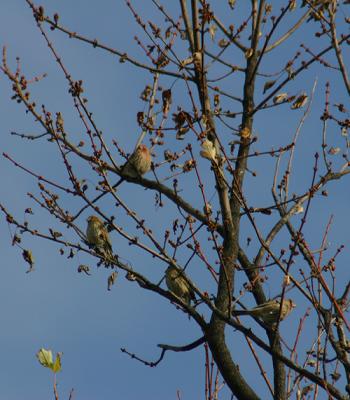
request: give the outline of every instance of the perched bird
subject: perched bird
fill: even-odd
[[[97,251],[103,255],[107,259],[113,259],[112,246],[109,236],[109,234],[104,224],[97,216],[92,215],[87,218],[87,224],[88,222],[86,233],[87,241],[90,245],[95,247]]]
[[[121,172],[127,176],[133,178],[141,177],[145,174],[151,169],[152,157],[150,151],[146,145],[140,144],[134,151],[130,156],[127,161],[122,167]],[[125,178],[121,178],[113,187],[116,188]]]
[[[280,300],[271,300],[256,307],[250,310],[233,310],[232,314],[235,316],[245,315],[249,315],[260,318],[267,324],[273,324],[277,322],[279,316],[280,310]],[[290,299],[284,299],[282,306],[281,315],[280,320],[282,321],[296,306],[294,302]]]
[[[191,300],[195,300],[195,296],[193,291],[185,277],[183,276],[183,272],[174,266],[170,265],[167,269],[165,274],[166,280],[166,284],[169,290],[173,292],[177,296],[183,300],[187,305],[190,305]]]

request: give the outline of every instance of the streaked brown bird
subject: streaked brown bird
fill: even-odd
[[[141,177],[148,172],[151,168],[152,158],[151,153],[147,146],[141,143],[134,151],[130,156],[127,161],[122,167],[121,172],[127,176],[133,178]],[[120,185],[125,178],[121,178],[113,187],[115,188]]]
[[[96,216],[92,215],[87,218],[87,223],[88,223],[86,231],[86,235],[88,243],[92,246],[107,259],[113,259],[112,245],[110,239],[109,234],[102,220]]]
[[[248,310],[233,310],[232,314],[235,316],[246,315],[250,315],[256,317],[261,318],[265,323],[270,325],[276,323],[278,319],[280,311],[280,301],[276,299],[262,304],[252,309]],[[288,316],[291,311],[296,307],[295,303],[290,299],[284,299],[282,306],[280,319],[281,321]]]
[[[166,284],[169,290],[174,293],[177,297],[181,298],[187,305],[190,305],[191,300],[195,300],[195,296],[193,291],[185,277],[184,278],[183,272],[174,266],[170,265],[167,269],[165,275],[166,280]]]

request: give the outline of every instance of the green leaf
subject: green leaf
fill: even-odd
[[[58,353],[57,352],[55,361],[53,361],[53,357],[52,352],[51,350],[47,350],[43,348],[41,348],[37,353],[36,355],[41,365],[52,370],[55,374],[56,373],[61,371],[61,357],[62,353]]]
[[[45,366],[44,367],[52,369],[53,367],[53,361],[52,352],[51,350],[47,350],[43,348],[41,348],[37,353],[36,355],[41,365]]]
[[[61,368],[61,353],[57,353],[55,362],[52,368],[52,369],[54,373],[60,372]]]

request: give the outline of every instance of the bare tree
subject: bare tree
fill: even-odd
[[[149,361],[124,349],[126,353],[146,365],[154,366],[161,362],[168,351],[185,352],[203,345],[206,352],[206,399],[218,399],[222,378],[234,397],[241,400],[261,398],[254,379],[242,372],[236,360],[235,340],[242,336],[272,399],[312,398],[348,399],[350,394],[349,323],[346,317],[350,285],[345,279],[337,279],[336,259],[344,247],[341,243],[328,249],[328,236],[332,226],[331,211],[328,222],[317,239],[308,237],[309,215],[319,202],[329,201],[328,184],[335,180],[339,186],[349,172],[348,133],[350,122],[347,104],[350,88],[346,59],[350,37],[346,12],[349,1],[332,0],[236,1],[179,0],[176,11],[169,12],[166,2],[151,0],[137,7],[130,1],[124,1],[135,23],[144,34],[134,39],[144,56],[134,56],[77,32],[64,24],[58,14],[51,16],[30,0],[26,0],[44,40],[65,77],[75,110],[84,130],[84,140],[77,141],[62,113],[50,110],[31,97],[30,86],[42,78],[27,80],[18,60],[17,68],[11,68],[4,48],[1,70],[12,83],[13,98],[32,115],[42,131],[36,135],[16,132],[21,138],[36,141],[39,148],[46,139],[56,148],[68,177],[67,182],[55,181],[21,163],[11,153],[4,156],[39,182],[39,193],[29,195],[33,203],[61,224],[62,230],[37,231],[33,218],[21,220],[12,214],[9,205],[0,204],[8,223],[18,228],[11,243],[20,246],[22,235],[32,234],[35,238],[51,241],[66,249],[74,261],[76,253],[88,253],[101,265],[111,270],[107,288],[127,283],[116,274],[126,273],[125,277],[143,290],[151,291],[174,303],[174,312],[185,312],[203,333],[197,340],[179,347],[168,344],[159,344],[160,354],[156,361]],[[102,133],[85,98],[83,81],[73,79],[50,37],[50,30],[61,32],[81,45],[89,45],[119,58],[123,68],[138,68],[141,74],[146,71],[141,98],[147,106],[135,116],[140,134],[129,140],[131,146],[125,150],[112,135]],[[137,263],[124,263],[114,244],[116,237],[143,251],[150,259],[160,278],[145,274]],[[317,92],[324,96],[320,127],[311,140],[300,142]],[[159,207],[166,208],[168,217],[163,230],[154,231],[153,222]],[[120,192],[121,177],[124,185],[134,185],[139,200],[136,205]],[[162,24],[146,19],[145,4],[155,7]],[[282,112],[286,121],[286,131],[277,132],[273,124]],[[95,188],[81,172],[80,165],[87,165],[90,175],[99,180]],[[29,249],[23,249],[23,256],[32,269],[34,257]],[[291,312],[296,303],[302,316],[298,323]],[[121,226],[116,214],[122,211],[129,221]],[[332,92],[331,80],[341,82],[341,91]],[[70,198],[79,199],[79,208],[75,210],[70,207]],[[145,213],[143,205],[153,203],[155,210]],[[337,139],[327,136],[330,129],[339,131]],[[79,271],[89,273],[92,267],[81,264]],[[296,129],[289,128],[292,120],[298,125]],[[291,328],[282,336],[283,325]],[[86,232],[86,220],[89,216],[89,228]],[[313,329],[305,329],[305,320]],[[228,14],[236,21],[232,26]],[[317,240],[322,246],[315,250]]]

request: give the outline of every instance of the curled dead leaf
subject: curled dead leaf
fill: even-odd
[[[303,206],[301,204],[297,204],[299,205],[296,205],[295,209],[294,214],[299,214],[303,212],[304,210]]]
[[[209,28],[209,33],[212,40],[214,41],[216,32],[217,31],[217,27],[216,24],[211,24]]]
[[[162,109],[164,114],[168,114],[169,110],[170,110],[170,106],[172,103],[172,94],[171,89],[167,89],[162,92],[162,97],[163,105]]]
[[[224,48],[228,46],[229,45],[229,41],[223,38],[219,40],[218,45],[220,48]]]
[[[231,9],[234,9],[234,5],[235,7],[236,0],[228,0],[228,3]]]
[[[291,109],[297,109],[301,108],[306,104],[308,100],[308,95],[307,97],[306,93],[304,93],[299,96],[298,96],[294,102],[291,107]]]
[[[281,93],[274,96],[273,101],[274,104],[278,104],[284,101],[288,98],[288,94],[286,93]]]
[[[24,249],[22,253],[22,256],[25,261],[29,264],[30,268],[27,272],[33,270],[34,264],[34,258],[32,253],[31,250]]]
[[[276,82],[276,80],[272,80],[274,81],[269,81],[265,82],[263,90],[263,94],[272,87],[273,87]]]
[[[292,0],[289,4],[289,11],[293,11],[295,10],[297,6],[297,2],[296,0]]]
[[[184,140],[186,134],[189,130],[189,127],[182,127],[180,128],[179,128],[176,135],[176,139],[179,140]]]
[[[328,154],[333,155],[335,155],[339,153],[341,149],[338,147],[332,147],[328,150]]]
[[[117,278],[117,272],[115,271],[114,270],[108,278],[107,285],[108,285],[107,289],[110,290],[111,290],[111,286],[113,286]]]

